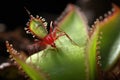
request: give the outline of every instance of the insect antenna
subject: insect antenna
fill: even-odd
[[[25,7],[24,8],[29,16],[32,17],[33,17],[33,16],[29,10]]]

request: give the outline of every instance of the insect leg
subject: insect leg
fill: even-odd
[[[62,32],[58,35],[57,35],[56,39],[57,39],[61,36],[64,36],[65,35],[72,43],[73,44],[78,46],[78,44],[73,41],[68,34],[63,31],[62,31],[58,29],[55,29],[60,32]]]
[[[52,26],[53,22],[51,20],[50,27],[49,33],[53,32],[53,24]]]

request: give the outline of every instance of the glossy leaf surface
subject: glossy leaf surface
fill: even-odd
[[[97,72],[97,51],[98,37],[98,29],[97,26],[94,30],[94,33],[93,31],[92,35],[88,41],[86,51],[87,53],[86,54],[87,64],[88,68],[87,66],[88,71],[86,72],[90,73],[88,75],[89,79],[87,80],[96,80],[97,78],[98,73]]]
[[[110,15],[97,25],[98,28],[99,26],[99,33],[103,33],[99,36],[99,41],[102,43],[99,45],[100,49],[99,48],[101,59],[102,69],[104,70],[108,70],[113,67],[113,66],[116,62],[118,60],[120,53],[119,55],[120,51],[120,11],[119,7],[118,7],[115,5],[113,5],[113,6],[115,10],[112,15]]]
[[[55,41],[56,47],[56,48],[49,47],[46,49],[31,56],[31,61],[29,57],[27,60],[28,63],[31,62],[34,64],[39,66],[43,70],[48,73],[51,80],[86,80],[86,67],[85,62],[86,64],[85,54],[85,50],[88,37],[87,30],[87,26],[84,20],[83,16],[76,7],[76,6],[70,4],[67,8],[68,12],[67,10],[66,16],[63,16],[63,19],[59,22],[56,24],[58,25],[57,27],[67,34],[69,35],[69,36],[73,41],[73,42],[67,37],[66,36],[62,36],[58,39]],[[76,44],[73,43],[75,42]]]

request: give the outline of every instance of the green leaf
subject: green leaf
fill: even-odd
[[[81,47],[85,46],[86,42],[88,38],[88,33],[87,29],[88,27],[86,18],[83,14],[78,7],[74,7],[73,5],[69,5],[69,8],[68,6],[65,12],[64,10],[64,15],[65,13],[68,15],[64,16],[63,16],[62,20],[57,22],[59,23],[57,24],[59,28],[67,33],[71,39]]]
[[[57,27],[59,28],[67,34],[69,35],[69,36],[73,41],[73,42],[67,37],[66,36],[62,36],[58,39],[55,41],[56,47],[57,48],[54,48],[50,46],[48,48],[33,55],[31,57],[32,60],[31,61],[29,57],[26,62],[30,62],[40,67],[44,72],[48,73],[51,80],[86,80],[86,67],[85,63],[86,64],[85,53],[86,45],[88,37],[87,26],[83,17],[83,16],[79,10],[76,6],[70,4],[69,6],[68,4],[66,16],[63,16],[62,20],[56,24],[58,25]],[[76,44],[72,43],[75,42]]]
[[[87,76],[89,77],[89,80],[98,80],[98,77],[97,76],[98,76],[98,73],[97,73],[97,64],[96,63],[97,63],[97,54],[96,54],[97,52],[96,52],[96,49],[97,49],[97,44],[98,44],[98,27],[94,28],[94,30],[92,30],[92,35],[90,36],[90,39],[88,40],[88,43],[87,43],[87,48],[86,48],[86,51],[87,53],[86,53],[87,64],[86,65],[87,65],[88,72],[89,74]],[[94,31],[94,32],[93,32]]]
[[[6,44],[6,45],[9,52],[15,60],[16,61],[19,66],[20,64],[20,68],[21,66],[22,68],[26,73],[32,80],[45,80],[45,78],[42,73],[43,72],[38,72],[37,69],[35,69],[32,65],[26,64],[25,60],[24,62],[23,59],[23,55],[21,60],[20,57],[19,57],[17,52],[16,54],[16,50],[14,50],[12,46],[11,47],[11,43],[10,45],[7,41]],[[21,54],[20,52],[19,54]]]
[[[18,58],[17,57],[13,57],[16,58],[16,61],[22,68],[32,80],[45,80],[45,77],[44,79],[42,74],[39,74],[41,73],[36,70],[38,69],[32,68],[34,67],[27,64]]]
[[[85,70],[86,70],[85,63],[84,53],[83,55],[84,48],[80,48],[76,46],[70,45],[66,46],[67,47],[71,46],[71,47],[67,49],[68,48],[64,48],[66,47],[64,46],[60,48],[60,47],[56,49],[48,49],[35,54],[31,56],[31,59],[33,60],[30,61],[30,58],[27,59],[27,62],[29,62],[33,61],[31,62],[33,63],[40,66],[41,69],[45,71],[44,72],[48,73],[51,80],[75,80],[73,79],[78,80],[84,80],[86,79],[86,75]],[[65,40],[68,41],[70,40]],[[60,49],[63,48],[65,49]]]
[[[112,15],[110,15],[97,25],[98,28],[99,26],[99,33],[103,33],[99,36],[99,38],[101,42],[100,46],[99,44],[100,50],[99,50],[100,52],[101,59],[102,69],[106,71],[107,70],[111,69],[118,59],[120,54],[119,55],[120,51],[120,9],[116,6],[115,5],[113,6],[115,10]]]

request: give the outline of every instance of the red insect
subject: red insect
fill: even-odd
[[[41,46],[44,47],[45,45],[45,47],[49,45],[50,45],[55,48],[56,48],[55,42],[60,36],[64,36],[64,34],[67,38],[68,36],[68,39],[72,42],[73,42],[71,38],[63,31],[60,30],[59,27],[54,27],[53,29],[53,22],[51,21],[50,25],[49,34],[46,28],[47,24],[45,21],[45,19],[41,17],[37,16],[36,17],[36,18],[29,14],[31,13],[27,10],[27,11],[30,16],[30,20],[27,24],[27,28],[25,28],[26,32],[29,33],[33,34],[33,37],[37,37],[39,40],[38,39],[37,43],[35,43],[33,47],[35,47],[37,44],[37,46]]]

